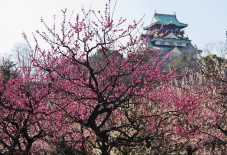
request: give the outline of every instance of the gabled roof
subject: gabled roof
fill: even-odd
[[[175,14],[174,15],[164,14],[155,13],[153,17],[152,22],[149,26],[142,28],[145,30],[146,30],[150,27],[156,24],[165,25],[175,25],[180,27],[183,28],[188,26],[188,24],[186,24],[179,22]]]
[[[181,50],[177,47],[175,47],[171,49],[170,52],[181,52]]]
[[[176,35],[171,32],[169,33],[165,36],[165,38],[169,38],[173,39],[174,37],[174,39],[178,38]]]
[[[186,42],[190,43],[192,41],[187,37],[185,37],[181,35],[177,35],[175,34],[171,31],[168,32],[163,34],[155,35],[149,35],[148,33],[148,36],[150,36],[151,40],[159,40],[163,41],[161,40],[171,41],[182,42]]]

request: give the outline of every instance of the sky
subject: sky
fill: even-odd
[[[130,23],[134,20],[139,20],[143,17],[144,26],[148,26],[151,22],[155,9],[157,13],[168,14],[173,14],[176,12],[177,17],[180,22],[188,24],[188,27],[184,29],[186,34],[192,42],[193,46],[195,43],[199,49],[203,49],[208,44],[220,41],[224,42],[226,41],[227,21],[227,8],[226,10],[227,0],[149,0],[112,0],[111,3],[113,8],[115,2],[117,3],[114,14],[114,20],[118,20],[121,16],[127,20],[126,22]],[[61,19],[61,10],[67,8],[70,17],[72,11],[74,11],[74,15],[81,12],[81,8],[83,5],[85,9],[102,10],[105,8],[105,4],[108,0],[0,0],[0,54],[10,53],[16,43],[25,43],[21,33],[25,32],[31,40],[32,38],[32,33],[38,30],[43,30],[44,27],[40,20],[41,16],[50,25],[54,24],[53,15],[56,15],[56,19]]]

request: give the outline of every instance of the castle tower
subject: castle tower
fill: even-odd
[[[191,44],[191,39],[190,41],[187,35],[186,37],[183,29],[187,27],[189,25],[179,22],[176,16],[175,12],[174,15],[164,14],[160,14],[155,12],[154,16],[153,16],[151,24],[146,27],[142,28],[147,31],[145,35],[148,37],[148,42],[152,50],[159,50],[165,52],[172,52],[172,56],[177,56],[183,51],[188,51],[197,53],[198,50]]]

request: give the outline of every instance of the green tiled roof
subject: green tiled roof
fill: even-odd
[[[170,51],[174,48],[176,47],[181,51],[194,51],[196,50],[194,46],[189,42],[187,46],[183,46],[167,45],[162,46],[164,45],[155,45],[151,38],[149,36],[148,38],[148,44],[150,45],[151,49],[156,50],[166,51],[166,52]],[[189,39],[188,41],[190,41]]]
[[[177,26],[185,26],[185,27],[189,25],[182,23],[181,23],[177,20],[176,15],[172,15],[162,14],[155,13],[154,18],[156,18],[157,22],[156,23],[165,25],[174,24]]]
[[[175,45],[169,46],[155,45],[151,42],[149,44],[151,48],[151,49],[155,50],[159,50],[168,52],[175,48],[176,47],[181,51],[195,51],[196,50],[189,42],[189,45],[187,46],[173,46]]]
[[[192,41],[187,38],[188,39],[177,39],[163,38],[154,38],[156,39],[152,39],[155,40],[166,41],[170,41],[183,42],[189,43]]]
[[[181,27],[186,27],[189,25],[187,24],[182,23],[177,20],[176,15],[163,14],[155,13],[151,24],[149,26],[142,28],[145,30],[149,28],[151,26],[156,24],[165,25],[175,25]]]

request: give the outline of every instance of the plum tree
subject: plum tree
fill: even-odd
[[[145,37],[136,36],[137,29],[141,27],[141,21],[135,21],[126,28],[121,28],[125,21],[122,17],[116,24],[113,20],[109,2],[106,6],[103,16],[100,11],[86,10],[82,9],[84,17],[77,15],[75,21],[66,21],[66,10],[62,10],[63,18],[59,32],[54,24],[53,29],[42,20],[48,32],[35,32],[49,45],[47,49],[43,49],[38,39],[34,34],[35,46],[31,51],[30,60],[31,66],[36,68],[34,73],[26,66],[20,68],[17,77],[9,79],[7,83],[2,83],[0,88],[1,94],[0,104],[1,108],[1,135],[0,143],[3,150],[7,150],[12,154],[17,152],[24,153],[36,152],[41,149],[35,145],[45,141],[46,145],[54,146],[63,153],[68,154],[128,154],[132,152],[136,153],[165,154],[186,150],[191,137],[197,133],[198,113],[202,102],[200,97],[183,89],[173,87],[169,82],[176,77],[175,71],[165,72],[160,67],[167,57],[159,56],[158,51],[151,51]],[[23,34],[26,41],[32,47],[27,36]]]

